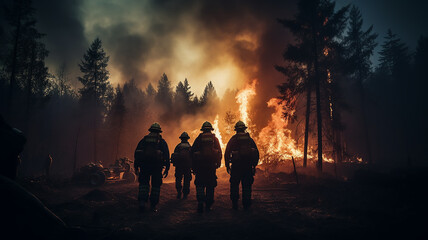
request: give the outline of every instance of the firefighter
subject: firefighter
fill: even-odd
[[[232,201],[232,208],[236,210],[238,209],[239,192],[239,184],[242,183],[242,201],[244,209],[250,208],[251,204],[251,197],[252,185],[254,181],[255,169],[259,160],[259,152],[254,141],[250,136],[248,132],[244,131],[248,129],[242,121],[238,121],[235,126],[236,133],[229,141],[226,147],[225,154],[225,164],[227,172],[230,174],[230,197]]]
[[[198,212],[203,212],[205,202],[205,210],[209,212],[214,201],[214,189],[217,185],[216,169],[220,167],[222,154],[219,141],[215,135],[210,131],[214,130],[210,122],[204,122],[201,129],[202,133],[196,138],[191,149],[193,159],[192,164],[192,169],[195,175],[195,182],[198,205]]]
[[[188,141],[190,138],[187,132],[183,132],[180,137],[181,141],[176,147],[171,157],[171,162],[175,167],[176,188],[177,192],[177,199],[180,199],[182,194],[185,200],[190,191],[190,182],[192,178],[191,171],[191,166],[192,162],[191,155],[191,146]],[[181,184],[183,179],[183,185]]]
[[[162,177],[167,178],[170,166],[168,145],[161,135],[162,131],[160,125],[157,123],[153,123],[149,129],[149,134],[145,136],[138,144],[134,156],[135,159],[134,164],[135,172],[138,176],[139,188],[138,198],[140,211],[144,211],[149,198],[150,180],[151,178],[150,205],[151,209],[156,212],[156,206],[159,202],[160,188],[162,184]],[[164,170],[162,175],[163,168]]]

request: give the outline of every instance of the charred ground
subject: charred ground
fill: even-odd
[[[82,228],[90,239],[236,239],[271,239],[280,237],[290,239],[359,239],[363,238],[376,239],[404,237],[410,239],[420,239],[427,234],[424,217],[427,211],[424,201],[424,188],[426,181],[423,174],[428,169],[416,170],[406,170],[383,172],[368,170],[358,170],[351,179],[345,181],[326,175],[320,178],[311,176],[308,170],[300,174],[298,186],[294,181],[294,175],[282,172],[274,173],[267,177],[260,171],[256,176],[253,194],[254,203],[251,211],[232,210],[229,195],[229,186],[224,168],[219,169],[219,184],[216,190],[215,203],[212,212],[200,214],[196,212],[195,186],[191,185],[191,193],[187,200],[177,200],[174,183],[170,181],[165,182],[162,187],[158,213],[148,212],[138,213],[137,196],[138,184],[107,184],[98,188],[92,188],[64,183],[49,183],[42,181],[28,181],[23,184],[56,214],[69,225]]]

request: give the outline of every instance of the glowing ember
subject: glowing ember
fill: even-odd
[[[247,131],[251,133],[251,128],[255,127],[251,124],[251,123],[248,112],[249,112],[249,102],[256,94],[255,87],[257,83],[257,80],[252,80],[254,81],[250,84],[246,84],[248,85],[243,89],[238,92],[235,98],[236,98],[238,105],[239,103],[240,120],[244,122],[248,127]]]

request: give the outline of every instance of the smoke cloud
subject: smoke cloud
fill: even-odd
[[[109,68],[113,85],[134,79],[140,87],[145,88],[149,82],[155,83],[165,71],[174,85],[187,77],[196,95],[200,96],[207,82],[212,81],[220,97],[229,89],[238,89],[254,79],[259,80],[256,106],[265,106],[269,98],[277,95],[276,85],[284,78],[274,70],[273,65],[282,63],[281,54],[291,36],[276,22],[277,18],[292,17],[296,7],[296,1],[200,1],[192,0],[176,1],[168,0],[143,2],[135,0],[122,1],[104,0],[87,1],[71,0],[53,2],[44,0],[37,0],[34,5],[38,11],[40,30],[47,34],[46,41],[50,54],[47,64],[56,70],[58,63],[66,63],[71,77],[75,79],[79,74],[78,63],[91,42],[97,37],[101,38],[105,50],[110,57]]]

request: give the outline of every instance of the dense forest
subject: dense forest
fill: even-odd
[[[306,154],[315,153],[313,160],[321,171],[324,154],[336,162],[362,161],[374,165],[395,165],[406,166],[426,164],[424,148],[426,142],[428,106],[423,101],[427,84],[425,72],[428,60],[428,38],[422,35],[413,51],[393,32],[393,27],[385,33],[375,33],[372,27],[363,29],[362,13],[354,5],[336,9],[334,1],[299,1],[298,10],[294,17],[279,18],[277,24],[283,25],[294,40],[288,44],[284,41],[284,49],[277,49],[277,55],[283,55],[284,62],[271,67],[284,74],[278,88],[279,92],[272,92],[271,97],[279,96],[284,118],[289,122],[289,128],[295,130],[293,138],[304,151],[303,159],[298,159],[303,166],[309,165]],[[22,161],[20,172],[22,176],[39,175],[46,157],[49,153],[54,159],[52,172],[56,175],[70,176],[75,168],[92,161],[111,163],[120,156],[132,157],[136,144],[146,132],[152,122],[160,122],[165,129],[166,138],[173,146],[182,131],[187,131],[195,136],[204,120],[213,121],[219,113],[222,136],[227,140],[231,135],[231,127],[238,119],[238,106],[234,98],[239,89],[228,89],[222,97],[218,97],[212,81],[207,83],[204,91],[198,96],[192,89],[190,83],[193,79],[168,79],[167,73],[159,73],[159,79],[151,79],[147,86],[141,87],[135,79],[130,79],[122,84],[114,86],[110,83],[109,62],[109,53],[104,50],[102,39],[96,37],[81,55],[79,83],[77,87],[72,86],[67,66],[59,63],[56,69],[48,68],[45,62],[50,53],[43,41],[49,37],[38,30],[34,9],[30,0],[19,0],[5,6],[0,33],[0,112],[9,124],[23,131],[28,141],[21,157]],[[381,48],[378,63],[373,63],[374,48],[379,44]],[[258,133],[263,126],[257,126],[254,131]]]

